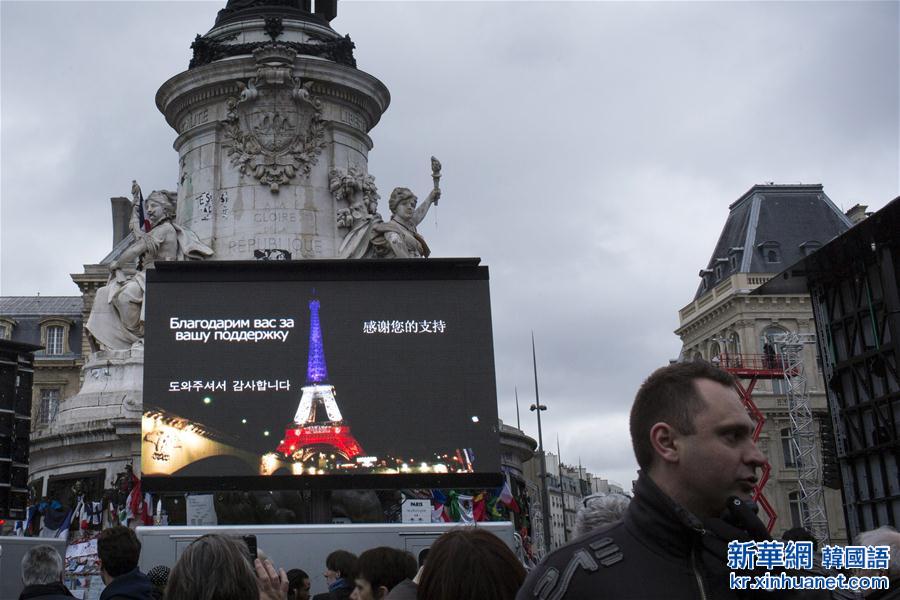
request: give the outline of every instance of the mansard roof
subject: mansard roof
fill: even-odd
[[[0,298],[0,318],[11,320],[14,325],[11,332],[12,341],[41,346],[43,342],[41,331],[48,319],[61,318],[68,322],[68,351],[63,354],[55,354],[48,358],[70,360],[80,358],[83,330],[83,296],[9,296]],[[42,350],[36,353],[37,358],[47,358],[46,353]]]
[[[861,221],[810,256],[786,267],[783,272],[755,290],[754,294],[788,294],[807,293],[811,285],[825,281],[831,283],[844,279],[848,279],[865,270],[865,264],[878,260],[877,249],[883,247],[896,247],[898,238],[897,233],[900,229],[900,195],[878,211]]]
[[[706,268],[700,271],[701,282],[694,299],[701,296],[721,281],[738,272],[776,274],[850,228],[851,222],[824,193],[822,184],[782,184],[767,183],[753,186],[729,207],[730,212]]]
[[[83,309],[83,301],[82,296],[11,296],[7,297],[0,297],[0,316],[12,317],[17,316],[65,316],[80,317]]]

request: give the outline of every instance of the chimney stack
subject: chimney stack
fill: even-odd
[[[855,225],[867,218],[868,214],[866,213],[867,205],[856,204],[848,210],[846,211],[846,215],[849,219],[853,225]]]
[[[113,248],[129,234],[129,224],[132,208],[132,204],[130,200],[124,197],[111,197],[113,229]]]

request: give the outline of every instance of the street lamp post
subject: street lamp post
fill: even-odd
[[[532,331],[532,344],[536,403],[530,406],[530,410],[537,413],[537,419],[539,442],[540,466],[541,490],[543,509],[543,527],[545,555],[550,553],[550,512],[548,488],[547,484],[546,457],[543,445],[542,437],[541,412],[547,410],[547,406],[540,403],[539,395],[534,336]]]

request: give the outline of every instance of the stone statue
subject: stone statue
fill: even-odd
[[[152,268],[154,261],[201,259],[211,256],[213,251],[201,242],[194,232],[173,223],[177,197],[172,191],[152,191],[146,202],[146,217],[152,228],[146,233],[135,232],[135,241],[115,260],[108,265],[111,273],[108,284],[98,289],[86,327],[92,336],[104,349],[126,349],[143,340],[145,269]],[[134,202],[132,221],[139,219],[140,205]],[[136,259],[140,259],[135,269],[131,265]]]
[[[441,176],[441,172],[442,166],[440,162],[436,157],[432,156],[431,159],[432,177],[434,190],[440,191],[439,183]],[[438,202],[436,199],[433,205],[437,206]]]
[[[390,222],[373,224],[373,235],[371,243],[376,257],[383,258],[406,258],[429,257],[430,251],[424,239],[418,233],[416,227],[424,218],[432,204],[436,204],[441,195],[440,189],[436,187],[431,191],[421,206],[417,206],[417,197],[407,188],[400,187],[394,189],[389,199],[389,207],[392,213]]]
[[[374,225],[383,221],[377,210],[378,193],[372,176],[352,167],[346,172],[334,168],[330,173],[330,190],[335,200],[339,202],[345,201],[350,205],[346,208],[341,208],[336,211],[336,219],[339,227],[349,229],[338,250],[338,258],[368,258],[374,255],[370,242],[372,238]]]

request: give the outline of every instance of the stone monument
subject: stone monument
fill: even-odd
[[[176,194],[165,190],[153,191],[144,203],[139,184],[132,182],[133,201],[129,226],[131,232],[107,259],[108,282],[95,291],[86,327],[90,350],[82,370],[83,378],[79,392],[61,403],[56,419],[46,429],[36,432],[32,439],[32,479],[43,478],[46,486],[50,476],[81,473],[88,467],[105,469],[104,481],[140,454],[143,370],[143,340],[145,273],[156,261],[202,259],[212,255],[211,249],[201,243],[193,232],[174,223],[176,212]]]
[[[155,103],[177,135],[174,142],[179,164],[177,192],[155,191],[144,201],[138,182],[133,182],[130,232],[101,263],[73,277],[84,290],[91,344],[83,371],[83,385],[77,396],[62,401],[56,422],[32,440],[32,478],[79,473],[87,468],[105,469],[107,480],[133,458],[140,464],[143,358],[143,322],[144,272],[156,261],[208,258],[212,260],[425,257],[431,252],[416,227],[440,197],[441,163],[432,157],[433,189],[421,204],[408,188],[395,188],[388,202],[392,217],[386,222],[378,212],[379,197],[374,177],[368,173],[368,153],[374,145],[368,134],[390,104],[389,91],[378,79],[356,68],[351,39],[334,31],[329,24],[336,14],[336,0],[332,0],[278,0],[229,0],[208,33],[195,37],[189,68],[161,84]],[[98,279],[108,268],[109,282]]]
[[[165,82],[157,92],[157,105],[178,135],[174,145],[179,157],[179,223],[195,231],[220,260],[278,257],[297,259],[338,257],[345,231],[338,221],[337,210],[350,208],[347,195],[333,196],[332,172],[337,169],[357,177],[366,175],[368,154],[373,145],[368,135],[390,103],[388,90],[380,81],[355,67],[352,42],[331,29],[327,22],[336,14],[332,3],[318,13],[307,10],[309,2],[264,0],[231,2],[219,14],[211,31],[193,41],[194,56],[188,69]]]

